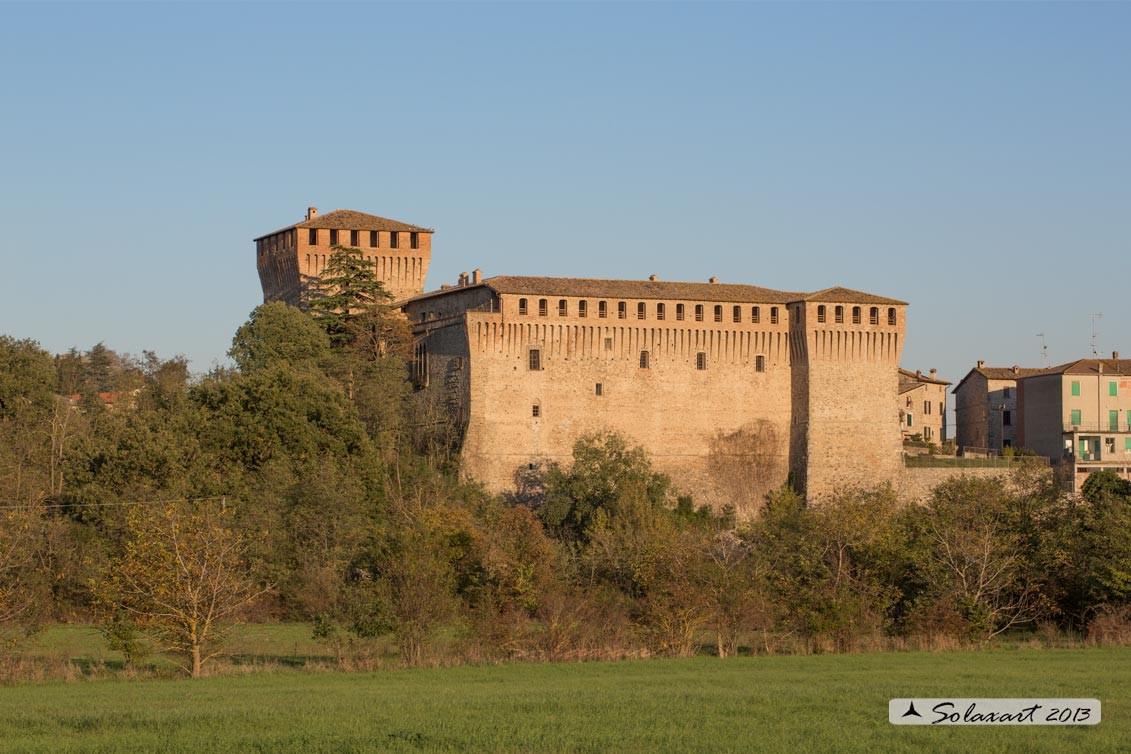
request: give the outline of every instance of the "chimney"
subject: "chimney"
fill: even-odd
[[[1012,371],[1015,376],[1019,373],[1019,366],[1015,364],[1011,368]]]
[[[932,367],[929,371],[929,375],[930,379],[937,379],[937,369]]]
[[[709,278],[709,283],[712,284],[716,284],[719,282],[718,281],[717,277],[713,276]]]
[[[1112,359],[1115,360],[1119,360],[1120,358],[1120,353],[1117,351],[1113,351],[1112,354]]]
[[[458,286],[463,287],[467,285],[468,279],[468,272],[460,272],[458,280]]]
[[[317,216],[318,212],[317,208],[313,206],[309,206],[307,210],[306,217],[307,222]]]
[[[1098,360],[1098,374],[1102,375],[1104,372],[1104,364],[1102,360]]]
[[[476,285],[480,284],[481,278],[481,268],[475,268],[471,274],[471,284]]]
[[[985,363],[984,360],[977,360],[977,368],[979,369],[983,368]]]
[[[650,274],[648,278],[649,282],[654,282],[658,279],[656,274]]]
[[[917,369],[915,373],[916,378],[918,379],[922,377],[922,375],[921,370],[919,370]]]

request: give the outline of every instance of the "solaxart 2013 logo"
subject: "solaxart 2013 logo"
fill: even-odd
[[[1097,725],[1101,719],[1101,705],[1098,699],[1014,699],[931,698],[898,698],[889,700],[889,723],[897,725],[920,725],[931,726],[954,725]]]

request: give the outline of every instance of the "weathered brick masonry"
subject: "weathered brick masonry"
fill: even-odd
[[[402,303],[419,338],[419,374],[429,390],[444,391],[466,423],[462,454],[466,473],[498,491],[514,488],[517,474],[539,463],[568,461],[574,441],[587,431],[614,430],[643,445],[657,465],[700,501],[752,509],[768,489],[784,483],[790,475],[814,499],[847,484],[868,484],[894,479],[901,469],[896,372],[904,328],[904,303],[838,287],[809,295],[738,285],[510,277],[503,276],[427,294]]]

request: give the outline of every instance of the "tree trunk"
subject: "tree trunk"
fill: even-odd
[[[202,676],[202,657],[200,643],[193,643],[191,651],[192,657],[192,677],[197,678]]]

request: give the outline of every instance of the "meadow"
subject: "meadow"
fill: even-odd
[[[1131,750],[1131,649],[1092,648],[819,655],[477,666],[347,673],[287,669],[193,680],[93,680],[74,683],[51,682],[0,687],[0,750],[28,752],[105,752],[128,751],[203,752],[521,751],[716,752],[722,751],[1095,752]],[[1091,728],[915,728],[890,726],[885,718],[887,699],[897,696],[974,696],[1097,697],[1103,701],[1103,723]]]

